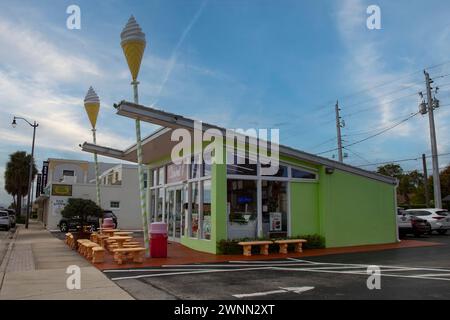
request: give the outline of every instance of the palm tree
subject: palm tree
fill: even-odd
[[[16,215],[20,215],[22,203],[22,198],[28,194],[29,186],[28,187],[29,173],[29,168],[30,164],[31,156],[24,151],[18,151],[9,155],[9,160],[6,165],[6,169],[4,174],[5,180],[5,189],[7,193],[12,195],[13,197],[16,211]],[[32,179],[33,180],[37,173],[37,169],[33,160]]]

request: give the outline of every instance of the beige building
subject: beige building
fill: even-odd
[[[61,211],[67,203],[69,198],[81,198],[96,201],[96,191],[94,163],[86,161],[62,159],[48,159],[47,169],[43,168],[47,173],[47,183],[42,187],[42,191],[40,195],[36,200],[36,204],[38,209],[38,217],[44,224],[48,230],[57,230],[59,221],[62,218]],[[99,163],[101,206],[104,210],[110,210],[114,212],[118,219],[119,227],[123,229],[142,229],[142,225],[139,201],[138,176],[137,166],[128,164]]]

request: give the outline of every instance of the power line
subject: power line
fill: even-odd
[[[343,147],[349,147],[366,141],[370,139],[378,136],[388,131],[393,129],[409,120],[418,114],[420,113],[418,112],[415,113],[410,115],[410,116],[395,124],[394,125],[384,129],[377,133],[372,135],[365,138],[349,144]],[[333,151],[335,151],[338,149],[336,148],[329,150],[322,152],[316,154],[319,155]]]
[[[417,157],[415,158],[409,158],[397,160],[386,161],[384,162],[372,163],[361,165],[355,166],[358,167],[365,167],[379,165],[397,163],[408,162],[412,161],[416,161],[421,160],[421,157]],[[444,153],[442,154],[437,155],[441,157],[442,157],[450,155],[450,153]],[[426,158],[431,158],[431,155],[426,155]]]
[[[421,73],[424,69],[431,70],[450,63],[450,59],[437,64],[429,66],[413,72],[395,78],[389,81],[380,83],[371,87],[360,90],[340,97],[339,100],[344,100],[361,94],[384,86],[398,81],[404,79],[406,79],[416,74]],[[336,100],[335,99],[331,99],[323,103],[317,105],[311,106],[318,111],[329,108]]]

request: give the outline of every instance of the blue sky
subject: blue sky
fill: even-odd
[[[131,100],[130,76],[120,46],[120,32],[132,13],[147,35],[148,44],[140,74],[140,103],[232,128],[279,128],[282,143],[313,153],[335,148],[334,102],[339,98],[346,126],[343,131],[345,145],[366,137],[396,123],[418,109],[418,91],[424,90],[423,68],[438,65],[428,71],[442,88],[438,96],[443,106],[450,103],[450,63],[441,63],[450,61],[450,3],[446,1],[361,1],[357,0],[333,1],[268,0],[92,1],[12,1],[0,0],[0,136],[0,203],[8,204],[11,200],[3,191],[3,172],[9,154],[17,150],[30,150],[31,128],[22,123],[14,130],[10,125],[13,114],[40,122],[37,135],[37,165],[49,157],[71,158],[91,160],[91,155],[80,152],[78,144],[91,139],[89,125],[82,101],[89,86],[94,86],[102,102],[98,125],[98,143],[118,148],[125,148],[134,142],[134,122],[116,115],[111,105],[123,99]],[[414,157],[430,153],[427,117],[418,116],[384,134],[348,148],[346,162],[357,165]],[[436,111],[439,153],[450,152],[450,105]],[[375,3],[381,7],[382,30],[369,30],[366,26],[366,7]],[[66,25],[66,7],[75,3],[81,7],[81,30],[67,30]],[[407,171],[420,168],[420,161],[401,163]],[[441,167],[449,163],[450,158],[445,156],[440,159]],[[145,124],[143,133],[149,133],[155,128]],[[327,152],[323,156],[332,157],[335,152]]]

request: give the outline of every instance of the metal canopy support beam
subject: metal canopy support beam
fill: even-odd
[[[82,147],[82,151],[92,153],[97,153],[97,154],[105,156],[119,159],[124,160],[125,156],[125,154],[123,151],[111,148],[101,146],[86,142],[80,147]]]

